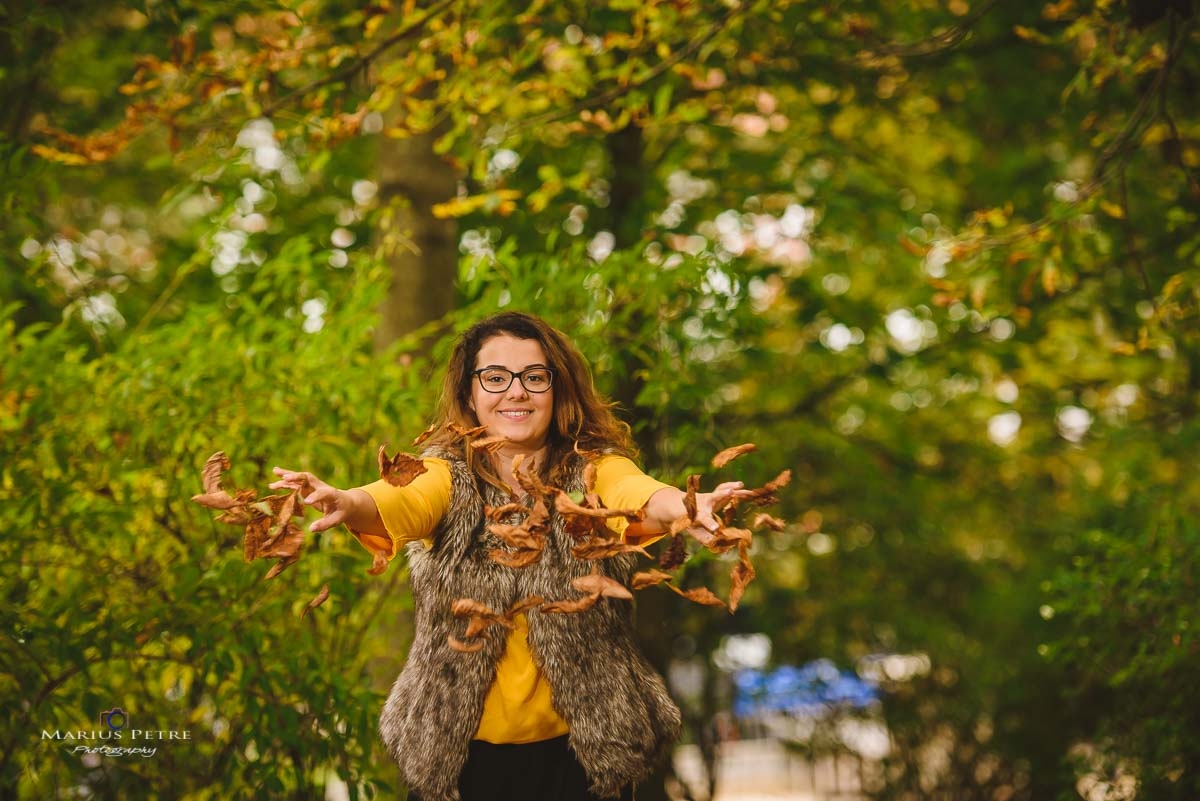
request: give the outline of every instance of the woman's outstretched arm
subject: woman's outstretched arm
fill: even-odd
[[[343,524],[358,532],[386,537],[388,534],[374,499],[366,492],[360,489],[341,490],[321,480],[311,473],[275,467],[272,471],[281,478],[268,486],[272,489],[282,489],[299,490],[305,503],[319,510],[324,515],[310,525],[310,530],[315,533]]]

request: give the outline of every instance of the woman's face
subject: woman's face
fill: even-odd
[[[525,377],[524,385],[520,378],[513,378],[506,390],[488,393],[483,387],[478,374],[471,377],[471,395],[469,406],[475,413],[480,424],[486,426],[488,434],[505,436],[512,443],[501,452],[511,454],[536,452],[545,446],[553,415],[553,387],[541,392],[530,392],[525,383],[537,390],[545,379],[536,372]],[[537,340],[517,338],[508,334],[498,334],[484,341],[478,352],[474,369],[501,368],[515,374],[535,368],[549,367],[543,348]],[[483,377],[502,387],[508,376],[501,374],[488,374]]]

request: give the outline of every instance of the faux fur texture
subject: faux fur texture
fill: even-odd
[[[420,543],[409,545],[410,579],[416,610],[416,634],[406,662],[383,709],[379,732],[409,785],[427,801],[458,801],[457,782],[507,639],[507,630],[495,625],[484,632],[485,648],[475,653],[456,652],[446,644],[450,634],[463,639],[466,622],[451,615],[450,606],[458,598],[473,598],[500,612],[530,594],[554,601],[580,597],[569,581],[599,566],[600,572],[627,584],[635,560],[630,556],[591,562],[573,558],[570,539],[551,503],[550,539],[541,559],[532,566],[513,570],[487,558],[487,551],[502,544],[484,528],[483,502],[496,506],[509,500],[494,488],[485,485],[483,495],[464,463],[441,452],[425,454],[447,459],[451,466],[453,498],[430,551]],[[569,725],[569,742],[599,796],[618,796],[621,788],[646,778],[678,736],[682,719],[663,682],[633,642],[631,603],[607,598],[585,613],[559,614],[529,610],[529,649],[551,688],[553,706]],[[567,491],[582,489],[582,459],[577,460]]]

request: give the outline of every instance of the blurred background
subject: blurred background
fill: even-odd
[[[223,449],[233,464],[226,485],[265,491],[273,464],[308,469],[342,487],[374,480],[376,448],[403,449],[426,427],[451,341],[465,326],[500,307],[533,311],[573,336],[636,435],[646,470],[681,486],[688,474],[758,486],[788,468],[794,477],[770,511],[788,524],[754,538],[756,577],[736,613],[690,604],[657,586],[637,593],[642,640],[684,708],[688,726],[673,764],[638,792],[638,799],[1163,800],[1200,798],[1197,549],[1200,311],[1200,52],[1193,0],[806,2],[783,0],[249,2],[14,0],[0,10],[0,592],[0,797],[117,799],[404,798],[404,790],[375,733],[377,715],[412,634],[403,560],[370,577],[370,557],[342,530],[311,537],[301,562],[267,582],[265,563],[243,561],[241,532],[192,502],[206,457]],[[686,582],[727,594],[730,562],[698,554]],[[134,730],[159,732],[153,755],[98,752]],[[759,448],[718,471],[708,465],[716,451],[746,441]],[[300,618],[323,584],[331,599]]]

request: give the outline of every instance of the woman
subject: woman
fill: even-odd
[[[391,559],[402,545],[407,549],[416,616],[415,641],[382,712],[380,731],[415,798],[427,801],[518,799],[568,801],[631,796],[634,784],[648,776],[679,735],[680,715],[663,682],[634,645],[629,601],[606,599],[584,612],[555,615],[535,608],[515,616],[512,631],[496,625],[481,634],[482,647],[472,653],[454,649],[449,642],[463,637],[464,622],[450,611],[454,600],[467,597],[500,612],[533,595],[548,602],[577,600],[571,580],[595,571],[625,583],[635,563],[629,555],[595,561],[576,559],[561,518],[551,510],[548,542],[540,558],[528,567],[508,568],[487,555],[502,544],[487,529],[484,506],[495,508],[518,498],[531,503],[512,467],[517,456],[523,472],[532,464],[546,484],[571,492],[583,489],[583,470],[590,453],[596,472],[594,490],[607,508],[647,509],[642,531],[662,531],[685,513],[684,492],[644,475],[631,460],[629,432],[596,393],[585,361],[566,336],[533,315],[505,311],[478,322],[458,340],[445,376],[437,420],[442,426],[423,455],[426,471],[401,488],[382,481],[349,490],[336,489],[310,474],[277,468],[273,488],[304,489],[306,502],[323,512],[311,531],[346,524],[369,550]],[[745,491],[732,481],[696,496],[697,521],[715,530],[714,510]],[[477,427],[504,441],[498,451],[485,452],[465,446],[461,430]],[[618,532],[624,520],[608,522]]]

